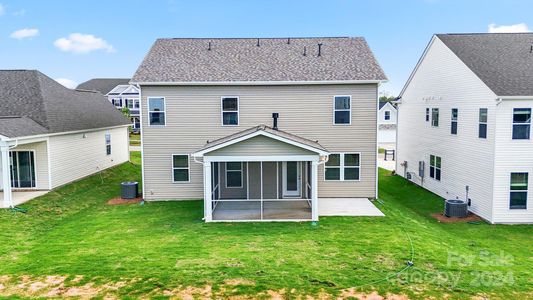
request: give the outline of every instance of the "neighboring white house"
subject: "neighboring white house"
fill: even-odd
[[[46,191],[52,189],[129,160],[128,145],[128,120],[97,92],[68,89],[38,71],[30,70],[0,70],[0,192],[2,200],[0,207],[11,207],[19,203],[17,196],[29,191]]]
[[[136,132],[140,131],[140,125],[141,127],[139,110],[140,92],[136,86],[129,84],[129,78],[95,78],[78,85],[77,89],[98,91],[107,97],[107,98],[117,109],[121,110],[125,107],[129,108],[129,113],[133,131]]]
[[[384,147],[394,147],[396,142],[397,115],[397,109],[392,103],[388,102],[379,102],[378,121],[378,145]]]
[[[531,179],[533,175],[533,141],[531,137],[531,115],[533,107],[533,34],[529,33],[507,34],[440,34],[433,36],[423,55],[401,93],[398,109],[397,173],[443,197],[449,199],[465,199],[467,186],[471,211],[492,223],[533,223],[533,197]]]

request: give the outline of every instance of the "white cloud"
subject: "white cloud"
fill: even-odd
[[[26,10],[25,9],[21,9],[12,13],[15,16],[24,16],[26,14]]]
[[[4,14],[5,12],[5,8],[0,2],[0,16]]]
[[[507,25],[503,25],[489,24],[488,27],[488,32],[491,33],[508,33],[527,32],[531,32],[531,31],[525,23],[517,23],[519,24]]]
[[[76,88],[78,84],[74,81],[69,79],[63,78],[56,78],[55,80],[59,83],[66,87],[70,89],[74,89]]]
[[[71,52],[79,54],[83,54],[99,50],[103,50],[110,53],[116,51],[113,46],[103,39],[90,34],[73,33],[66,37],[60,38],[55,41],[54,45],[61,50],[67,52]]]
[[[19,39],[30,38],[38,35],[39,34],[39,30],[35,28],[24,28],[11,33],[10,37],[15,39]]]

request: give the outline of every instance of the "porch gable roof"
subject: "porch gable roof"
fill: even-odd
[[[317,142],[287,132],[274,129],[265,125],[259,125],[216,140],[211,141],[192,154],[192,156],[199,157],[210,152],[244,141],[257,136],[261,135],[305,149],[316,153],[321,156],[329,155],[329,151]]]

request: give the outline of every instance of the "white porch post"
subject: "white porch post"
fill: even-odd
[[[318,209],[318,163],[317,161],[312,161],[311,164],[312,164],[311,175],[312,185],[311,189],[312,209],[312,221],[318,221],[319,218]]]
[[[207,161],[209,162],[204,162],[203,168],[204,174],[204,218],[205,222],[209,222],[212,221],[212,177],[211,162]]]
[[[1,156],[2,177],[3,193],[3,203],[2,207],[8,208],[13,206],[12,201],[12,195],[10,175],[9,147],[9,146],[5,145],[0,146]]]

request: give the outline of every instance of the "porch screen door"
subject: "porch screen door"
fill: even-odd
[[[34,153],[31,151],[10,151],[10,167],[12,180],[12,184],[11,184],[13,188],[31,188],[35,187],[35,170]]]
[[[300,187],[301,189],[301,171],[300,162],[283,162],[283,196],[300,196],[301,194]]]

